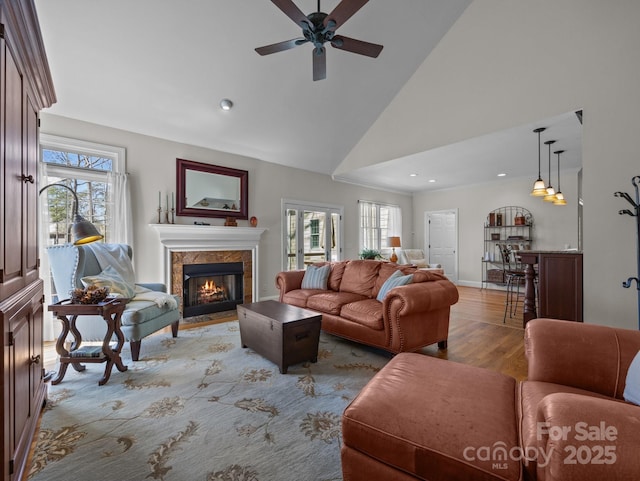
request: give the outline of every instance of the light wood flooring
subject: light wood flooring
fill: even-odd
[[[421,351],[428,355],[498,371],[520,380],[526,379],[527,374],[527,364],[524,353],[524,330],[522,326],[522,303],[519,304],[516,314],[511,319],[507,313],[506,323],[503,323],[506,293],[502,291],[458,286],[460,298],[458,303],[451,307],[448,350],[438,350],[436,345],[425,348]]]

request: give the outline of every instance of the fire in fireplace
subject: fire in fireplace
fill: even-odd
[[[244,282],[244,268],[242,262],[227,262],[225,263],[189,264],[183,265],[183,317],[190,317],[236,309],[237,304],[243,303]]]

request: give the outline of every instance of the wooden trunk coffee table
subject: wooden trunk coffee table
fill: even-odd
[[[286,374],[289,366],[305,361],[317,362],[319,338],[322,317],[321,313],[270,300],[266,301],[237,305],[240,330],[241,342],[243,348],[249,347],[278,366],[281,374]]]

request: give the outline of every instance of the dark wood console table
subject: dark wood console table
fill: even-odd
[[[537,317],[560,319],[583,322],[583,257],[581,252],[575,251],[523,251],[518,252],[525,267],[525,295],[523,319],[523,327],[530,320]],[[538,273],[538,312],[536,312],[535,291],[535,283],[536,265]]]
[[[62,323],[62,330],[56,342],[56,350],[60,357],[59,361],[60,365],[57,377],[50,382],[55,385],[61,382],[70,363],[76,371],[81,372],[87,368],[81,363],[106,363],[104,374],[97,384],[103,385],[108,381],[114,364],[121,373],[129,369],[123,364],[120,354],[125,341],[121,328],[121,316],[128,300],[115,298],[98,304],[73,304],[66,300],[48,306],[48,310],[52,312]],[[107,324],[107,330],[102,345],[95,349],[81,348],[82,339],[81,334],[76,326],[76,320],[79,315],[101,315]],[[65,340],[70,331],[74,338],[69,351],[65,348]],[[115,334],[118,341],[113,349],[110,344],[111,338]]]

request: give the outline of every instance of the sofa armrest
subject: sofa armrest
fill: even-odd
[[[163,283],[136,283],[137,286],[140,286],[149,289],[153,291],[163,292],[167,293],[166,285]]]
[[[458,291],[454,284],[447,280],[439,280],[437,281],[412,283],[391,289],[383,301],[383,309],[385,314],[393,311],[397,311],[398,315],[405,315],[417,312],[425,312],[448,307],[454,304],[458,301],[459,295]]]
[[[549,319],[533,319],[527,323],[525,331],[525,352],[528,362],[528,379],[532,381],[542,381],[570,386],[621,399],[628,368],[634,356],[640,349],[640,332],[598,325]]]
[[[459,294],[455,285],[445,278],[433,281],[413,283],[391,289],[383,301],[383,317],[385,326],[389,329],[390,349],[393,352],[411,351],[426,345],[424,341],[437,342],[446,341],[448,337],[448,331],[450,307],[458,301]]]
[[[540,400],[537,411],[537,445],[535,451],[537,458],[537,478],[548,481],[561,480],[574,480],[637,479],[640,468],[640,458],[637,454],[640,450],[640,407],[621,401],[598,398],[583,395],[566,393],[553,393]]]
[[[276,286],[280,291],[280,301],[282,301],[283,295],[292,290],[300,289],[305,272],[304,270],[295,270],[293,271],[285,271],[278,273],[275,280]]]

